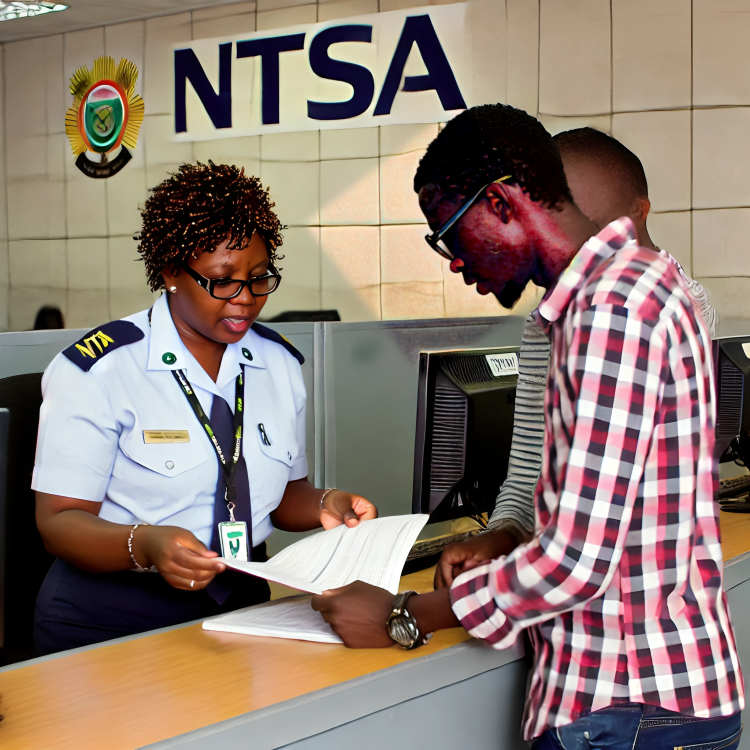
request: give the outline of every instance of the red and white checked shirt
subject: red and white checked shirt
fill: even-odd
[[[713,460],[715,413],[713,373],[709,335],[672,263],[657,253],[637,246],[633,224],[627,217],[610,224],[584,246],[545,296],[537,317],[551,337],[552,355],[545,400],[546,417],[542,473],[536,491],[536,538],[508,555],[460,575],[450,589],[454,612],[472,635],[500,648],[510,645],[524,628],[529,630],[536,656],[524,720],[524,738],[539,737],[546,729],[570,724],[583,713],[626,702],[646,703],[698,717],[728,716],[744,708],[744,687],[722,580],[722,556],[714,486],[717,479]]]

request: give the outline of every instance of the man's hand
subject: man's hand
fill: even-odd
[[[515,535],[504,529],[500,529],[480,534],[469,539],[449,545],[444,551],[437,565],[434,582],[436,589],[450,587],[454,580],[459,574],[472,569],[483,563],[508,554],[518,546],[519,542]]]
[[[323,507],[320,514],[320,522],[324,529],[330,529],[342,524],[351,527],[358,525],[360,521],[371,520],[378,517],[378,512],[376,507],[364,497],[340,490],[334,489],[326,494],[323,500]]]
[[[135,531],[133,538],[134,556],[143,567],[154,565],[167,582],[175,588],[194,591],[204,589],[217,574],[224,571],[226,566],[216,560],[218,553],[207,549],[189,530],[172,526],[139,526]]]
[[[345,645],[350,648],[379,648],[392,646],[394,643],[387,631],[386,626],[394,596],[384,589],[360,581],[356,581],[346,586],[325,592],[312,598],[312,608],[320,612],[325,620],[342,639]]]

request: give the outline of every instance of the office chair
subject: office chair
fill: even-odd
[[[0,464],[5,464],[5,478],[0,489],[0,614],[1,633],[0,664],[5,665],[31,658],[33,653],[33,619],[36,597],[46,574],[54,559],[45,549],[35,523],[35,497],[31,488],[40,410],[42,401],[41,384],[42,373],[31,373],[0,379],[0,409],[5,409],[10,413],[5,418],[8,429],[7,451],[2,450],[2,420],[0,420]]]

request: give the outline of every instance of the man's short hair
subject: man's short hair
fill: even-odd
[[[435,184],[444,195],[454,197],[472,195],[494,180],[509,174],[514,178],[507,182],[520,186],[532,199],[552,206],[562,199],[572,200],[559,152],[552,138],[540,122],[523,111],[508,105],[494,104],[474,107],[461,113],[449,122],[430,145],[420,163],[414,179],[415,193],[428,184]]]
[[[630,192],[632,199],[648,198],[648,184],[643,166],[639,158],[618,140],[602,132],[590,127],[583,127],[559,133],[554,138],[562,157],[585,160],[594,163],[599,167],[616,175],[618,181]]]

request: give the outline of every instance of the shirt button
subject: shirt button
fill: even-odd
[[[174,462],[172,461],[167,461],[165,464],[166,468],[170,470],[174,468]]]
[[[588,731],[584,731],[583,735],[585,739],[589,740],[589,733]]]
[[[174,354],[170,352],[163,353],[162,360],[166,365],[171,365],[175,363],[177,358]]]
[[[247,348],[243,348],[242,351],[243,356],[250,361],[252,361],[253,357],[251,353]]]

